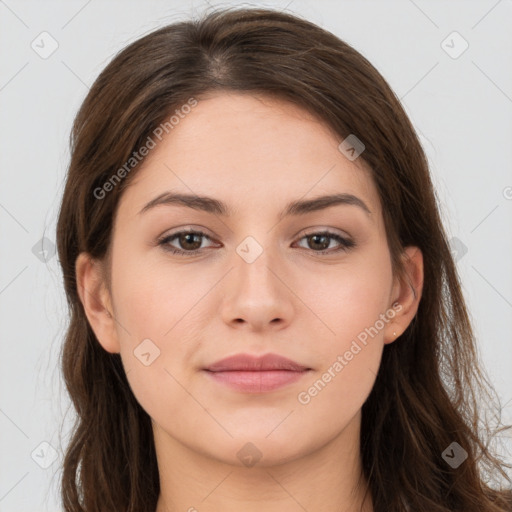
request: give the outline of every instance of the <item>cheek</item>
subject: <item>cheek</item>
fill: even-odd
[[[374,385],[383,351],[383,328],[385,324],[381,318],[386,318],[387,299],[389,294],[390,267],[383,263],[374,262],[374,264],[342,269],[335,277],[332,272],[328,279],[323,280],[323,287],[319,288],[311,287],[310,295],[314,304],[312,308],[322,320],[317,322],[319,332],[326,333],[316,337],[319,344],[315,349],[322,363],[309,381],[302,386],[296,398],[300,412],[297,416],[302,418],[306,428],[315,428],[319,438],[331,435],[343,428],[359,411],[369,395]]]
[[[375,250],[371,258],[358,260],[354,265],[339,266],[335,271],[333,266],[323,276],[317,273],[314,279],[305,282],[305,287],[298,294],[303,297],[311,297],[308,305],[315,314],[315,328],[310,330],[310,336],[316,335],[318,356],[322,363],[309,391],[305,389],[304,401],[298,400],[302,404],[312,402],[311,410],[316,409],[315,414],[325,414],[329,403],[343,403],[342,414],[353,412],[360,408],[371,390],[379,367],[382,354],[384,327],[392,317],[387,312],[391,281],[391,265],[389,259],[376,257],[387,253]]]
[[[179,322],[187,321],[189,313],[197,306],[202,296],[212,287],[214,282],[210,279],[201,279],[197,273],[186,269],[180,271],[178,267],[164,264],[150,264],[142,257],[137,257],[118,258],[112,277],[112,285],[114,292],[113,300],[116,306],[116,316],[119,321],[131,334],[132,342],[137,339],[152,338],[163,341],[172,336],[175,326],[180,326]]]
[[[198,277],[197,272],[179,271],[164,264],[150,265],[141,257],[137,259],[134,255],[125,258],[119,257],[115,263],[112,279],[113,297],[117,319],[116,329],[121,348],[121,356],[130,386],[139,403],[152,417],[158,417],[164,400],[166,413],[173,417],[179,417],[179,410],[187,396],[179,383],[187,380],[186,370],[190,364],[190,353],[194,338],[200,337],[201,317],[201,301],[217,280]]]
[[[389,295],[391,288],[391,268],[390,261],[385,258],[355,259],[349,263],[328,267],[314,273],[305,273],[312,277],[301,279],[297,294],[301,297],[314,314],[317,333],[325,335],[325,339],[329,339],[341,346],[349,339],[355,337],[366,329],[375,325],[388,306]]]

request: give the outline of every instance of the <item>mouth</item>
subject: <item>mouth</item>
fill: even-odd
[[[312,371],[312,369],[287,358],[274,354],[268,354],[258,357],[247,354],[237,354],[216,362],[203,369],[208,378],[215,382],[229,387],[240,392],[253,393],[264,393],[279,389],[296,382]]]

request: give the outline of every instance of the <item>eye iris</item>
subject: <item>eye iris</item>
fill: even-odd
[[[311,241],[313,239],[315,240],[314,244],[317,243],[318,239],[322,239],[325,241],[322,243],[320,243],[321,247],[316,246],[316,249],[324,250],[328,248],[329,247],[329,243],[330,237],[326,235],[316,234],[312,235],[311,235],[307,238]]]
[[[201,235],[194,233],[184,233],[179,236],[179,242],[181,246],[185,249],[195,250],[200,248],[201,244]],[[197,238],[195,242],[191,241],[194,237]],[[187,244],[191,244],[195,246],[193,247],[187,246]]]

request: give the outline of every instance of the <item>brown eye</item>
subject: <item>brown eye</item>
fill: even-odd
[[[201,246],[202,240],[200,235],[196,233],[182,233],[177,236],[177,240],[178,240],[181,247],[185,249],[194,250],[198,250]]]
[[[307,238],[311,248],[315,249],[324,250],[328,249],[330,244],[331,238],[327,235],[313,234],[315,235],[309,235]]]
[[[192,255],[202,251],[202,239],[205,238],[210,239],[206,234],[200,231],[181,231],[164,237],[158,241],[158,245],[162,246],[165,250],[175,254]],[[171,242],[177,242],[178,247],[175,245],[171,245]]]
[[[300,240],[306,239],[308,247],[317,253],[322,254],[335,253],[341,251],[345,251],[355,246],[355,242],[344,238],[337,234],[327,231],[322,232],[318,232],[307,234]],[[328,249],[333,239],[338,243],[339,247],[331,250]]]

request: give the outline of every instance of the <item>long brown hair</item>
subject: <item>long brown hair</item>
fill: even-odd
[[[375,512],[461,512],[500,512],[512,510],[512,491],[489,481],[498,475],[511,482],[504,468],[511,468],[490,450],[481,412],[483,402],[491,403],[494,390],[478,360],[474,336],[448,240],[441,221],[426,158],[415,131],[399,101],[382,76],[361,54],[331,33],[295,15],[272,10],[231,8],[213,11],[196,20],[174,23],[152,32],[126,47],[109,63],[92,86],[75,119],[70,140],[71,158],[57,226],[57,246],[70,313],[70,321],[62,352],[63,377],[78,417],[63,461],[62,498],[65,512],[135,512],[155,510],[160,489],[151,422],[130,389],[119,354],[110,354],[100,346],[88,322],[76,289],[75,260],[83,250],[99,261],[108,261],[114,214],[122,192],[139,169],[135,163],[103,194],[104,186],[133,155],[178,108],[213,91],[241,91],[268,94],[293,103],[320,117],[342,140],[353,133],[366,145],[361,157],[369,166],[380,196],[394,273],[403,276],[400,255],[405,245],[419,246],[424,256],[424,287],[417,314],[399,340],[385,346],[375,385],[362,410],[361,457]],[[467,459],[456,469],[442,455],[455,442],[467,452]]]

